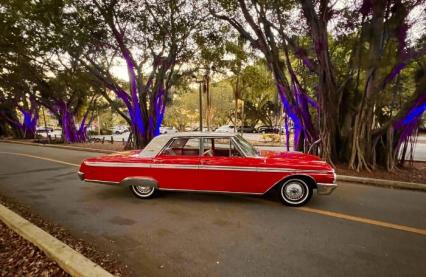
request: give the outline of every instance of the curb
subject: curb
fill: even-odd
[[[97,149],[84,147],[72,146],[59,145],[49,144],[43,144],[39,143],[27,142],[8,140],[0,140],[0,142],[10,143],[15,144],[20,144],[24,145],[37,146],[55,148],[72,150],[89,152],[102,153],[108,154],[117,153],[121,151],[106,150],[102,149]]]
[[[389,188],[400,189],[413,190],[426,192],[426,184],[415,183],[411,182],[396,181],[383,179],[378,179],[361,177],[342,175],[337,175],[337,181],[360,183],[359,184],[374,186]],[[89,148],[81,147],[70,146],[58,145],[48,145],[36,143],[23,142],[19,141],[7,140],[0,140],[2,142],[20,144],[35,146],[40,146],[71,150],[110,154],[114,153],[118,153],[119,151],[106,150]]]
[[[88,277],[112,277],[113,275],[98,265],[59,240],[7,208],[0,204],[0,220],[4,222],[7,226],[25,239],[35,245],[54,261],[66,272],[73,276],[83,277],[87,276]]]
[[[426,184],[398,181],[388,180],[368,178],[351,176],[341,175],[337,175],[337,181],[355,182],[360,184],[374,186],[389,188],[400,189],[413,190],[426,192]]]

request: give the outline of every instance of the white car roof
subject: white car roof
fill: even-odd
[[[179,132],[175,133],[167,134],[160,135],[152,139],[150,143],[138,154],[142,157],[155,157],[172,138],[179,137],[233,137],[237,135],[232,133],[224,133],[204,132]]]

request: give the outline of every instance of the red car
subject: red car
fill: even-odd
[[[273,189],[278,190],[284,204],[291,206],[299,206],[307,203],[316,189],[319,194],[330,194],[336,187],[336,177],[334,169],[328,164],[315,156],[294,152],[258,152],[248,141],[236,134],[212,133],[177,133],[161,135],[153,139],[144,149],[87,159],[82,163],[78,174],[82,181],[129,186],[134,194],[140,198],[148,198],[153,196],[157,190],[163,190],[232,193],[262,195]]]

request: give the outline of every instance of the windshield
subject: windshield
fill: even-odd
[[[241,149],[247,157],[254,157],[259,155],[258,151],[252,146],[249,142],[239,135],[238,135],[234,137],[234,138],[240,147]]]

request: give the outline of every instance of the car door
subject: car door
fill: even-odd
[[[202,181],[202,190],[235,193],[264,193],[264,188],[261,181],[261,176],[257,171],[257,167],[263,162],[263,158],[251,157],[245,157],[238,149],[230,137],[225,138],[204,138],[202,142],[203,155],[200,159],[199,177]],[[210,150],[212,153],[208,154]]]
[[[200,158],[199,154],[200,148],[200,138],[187,138],[177,137],[170,142],[158,156],[154,158],[151,169],[153,176],[158,182],[161,189],[178,190],[196,190],[199,185],[199,172],[198,170],[200,162]]]

